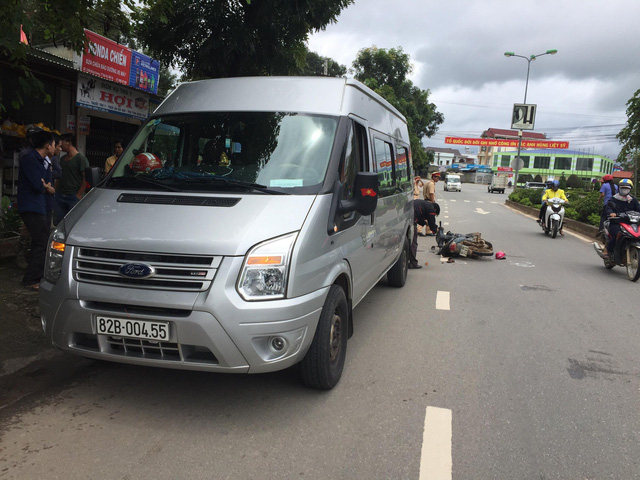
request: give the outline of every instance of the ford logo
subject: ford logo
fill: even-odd
[[[129,278],[138,279],[142,279],[147,278],[155,274],[155,269],[149,265],[138,263],[130,263],[121,266],[119,270],[119,274],[125,277]]]

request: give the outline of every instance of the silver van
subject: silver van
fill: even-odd
[[[406,280],[413,220],[411,159],[406,121],[396,109],[364,85],[352,79],[299,77],[257,77],[208,80],[182,84],[163,102],[132,139],[112,171],[65,218],[52,233],[40,295],[41,320],[46,335],[59,349],[86,357],[140,365],[218,372],[255,373],[281,370],[300,362],[303,381],[311,387],[330,389],[341,379],[348,338],[353,332],[352,310],[384,276],[391,286],[402,287]]]

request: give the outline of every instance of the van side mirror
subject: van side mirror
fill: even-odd
[[[377,173],[371,172],[357,172],[354,184],[354,194],[352,199],[341,201],[338,209],[340,214],[348,213],[354,211],[358,212],[360,215],[365,216],[371,215],[375,210],[377,206],[378,196],[379,192],[378,177]]]
[[[100,183],[101,179],[100,169],[96,167],[90,167],[85,169],[85,180],[89,185],[90,189],[94,187],[99,183]]]

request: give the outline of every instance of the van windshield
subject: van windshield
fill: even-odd
[[[139,131],[119,160],[105,184],[106,188],[185,191],[235,191],[283,194],[289,193],[308,194],[317,193],[324,181],[337,129],[338,119],[334,117],[275,112],[215,112],[163,116],[150,119]]]

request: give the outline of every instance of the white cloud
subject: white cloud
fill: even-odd
[[[312,35],[309,42],[310,49],[350,67],[359,50],[374,45],[384,48],[402,47],[415,65],[411,79],[419,88],[432,90],[432,100],[446,118],[439,130],[455,136],[479,136],[486,128],[509,128],[512,105],[523,101],[528,62],[521,58],[503,56],[506,50],[527,57],[553,48],[559,50],[556,55],[546,55],[531,62],[527,101],[539,105],[535,130],[554,135],[571,133],[570,148],[577,147],[615,156],[620,148],[615,136],[626,120],[626,103],[640,87],[640,43],[637,39],[637,20],[640,16],[640,3],[635,0],[538,0],[528,3],[503,0],[451,0],[445,3],[422,0],[401,0],[392,4],[385,0],[356,0],[355,4],[343,11],[336,24],[328,26],[325,31]],[[445,135],[439,134],[426,143],[440,147]],[[614,125],[608,128],[593,128],[604,125]]]

